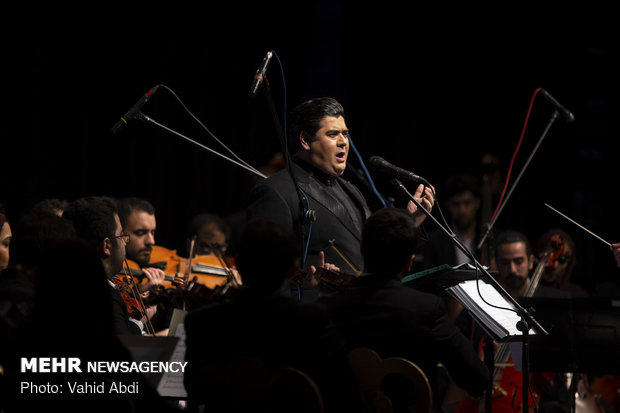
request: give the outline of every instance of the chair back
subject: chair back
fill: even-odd
[[[416,413],[430,413],[432,406],[432,390],[426,374],[416,365],[407,359],[399,357],[391,357],[383,359],[373,350],[365,347],[360,347],[352,350],[348,355],[355,375],[369,408],[372,413],[392,413],[399,404],[410,402],[414,404]],[[404,391],[403,398],[397,396],[398,400],[386,393],[390,387],[394,389],[399,388]],[[407,394],[407,388],[413,388],[413,394]],[[403,378],[409,385],[402,386]]]

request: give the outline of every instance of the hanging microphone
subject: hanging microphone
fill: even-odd
[[[575,118],[573,114],[564,107],[545,90],[541,88],[540,91],[547,100],[555,106],[558,111],[562,113],[567,122],[571,122],[575,120]]]
[[[267,69],[268,64],[272,57],[274,52],[272,51],[268,51],[261,64],[258,68],[254,77],[254,79],[248,94],[252,99],[256,96],[258,89],[260,85],[263,81],[265,77]]]
[[[133,107],[128,110],[125,115],[120,118],[117,122],[111,129],[113,134],[117,134],[127,125],[128,121],[134,119],[136,115],[144,105],[155,93],[159,87],[159,85],[156,85],[143,96],[135,103]]]
[[[431,186],[426,179],[415,174],[411,172],[393,165],[388,162],[381,157],[377,156],[372,156],[369,160],[370,163],[375,169],[385,173],[387,173],[395,177],[407,179],[411,181],[423,184],[426,186]]]

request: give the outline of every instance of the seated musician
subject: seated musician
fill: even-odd
[[[187,256],[208,255],[218,252],[225,255],[227,249],[230,236],[230,229],[224,220],[218,214],[205,213],[201,213],[193,217],[190,226],[189,236],[186,242],[186,246]],[[193,239],[194,250],[190,251]],[[213,250],[218,248],[218,251]]]
[[[72,222],[78,237],[88,242],[97,252],[100,258],[110,285],[110,290],[112,297],[114,317],[114,326],[116,334],[144,334],[145,317],[138,320],[130,317],[124,300],[112,281],[113,277],[121,271],[125,257],[125,248],[129,238],[128,234],[123,232],[118,215],[115,201],[107,197],[86,197],[75,200],[68,205],[63,213],[63,217]]]
[[[273,221],[262,219],[249,221],[245,229],[237,257],[238,268],[243,278],[243,286],[237,289],[231,289],[227,295],[219,300],[188,313],[185,319],[187,370],[184,379],[188,395],[188,411],[199,411],[202,404],[205,411],[245,412],[255,410],[256,406],[240,406],[242,395],[227,390],[209,382],[209,378],[205,373],[210,366],[227,366],[239,356],[256,358],[269,368],[294,367],[310,376],[320,389],[324,404],[325,412],[361,412],[361,396],[355,385],[340,336],[323,310],[314,303],[302,303],[283,293],[286,278],[296,269],[297,250],[292,234]],[[295,411],[294,406],[290,406],[290,411]]]
[[[515,230],[503,230],[497,236],[494,249],[494,264],[497,271],[497,279],[501,286],[515,299],[525,296],[531,296],[561,298],[570,298],[570,293],[544,281],[544,274],[548,269],[547,260],[536,262],[534,251],[529,240],[522,232]],[[531,408],[536,401],[540,412],[568,412],[568,394],[563,375],[557,375],[537,372],[530,375],[534,399],[530,400]],[[511,392],[507,395],[501,393],[507,389],[515,388],[521,391],[522,376],[519,368],[509,365],[504,368],[495,366],[494,388],[492,401],[493,412],[511,411],[520,408],[521,396],[513,397]],[[472,343],[476,349],[480,348],[485,333],[478,324],[473,322],[469,314],[462,312],[456,322],[464,334],[472,338]],[[540,254],[539,259],[543,258],[542,253],[550,248],[550,237],[545,236],[538,249]],[[465,413],[478,407],[461,403],[458,413]],[[574,244],[562,249],[562,253],[568,253],[567,258],[574,249]],[[549,262],[550,268],[557,269],[556,263]],[[499,361],[510,363],[508,359]],[[553,269],[547,275],[552,276]],[[537,278],[537,284],[531,283]],[[505,357],[511,357],[509,351]]]
[[[576,245],[572,237],[566,232],[558,228],[554,228],[544,232],[540,237],[536,244],[535,252],[540,260],[546,251],[553,251],[548,259],[541,277],[540,284],[536,294],[537,296],[548,295],[545,291],[553,290],[567,297],[578,298],[583,298],[591,296],[585,289],[571,280],[576,263]]]
[[[117,201],[118,212],[123,231],[129,235],[129,240],[126,246],[126,258],[136,263],[147,278],[147,283],[140,286],[142,292],[147,291],[152,286],[157,285],[161,285],[165,275],[162,269],[150,267],[148,267],[155,242],[156,223],[155,210],[152,204],[144,199],[136,198],[124,198]]]
[[[426,374],[433,390],[433,411],[441,411],[437,382],[439,361],[445,366],[456,384],[474,396],[481,395],[490,379],[489,372],[465,337],[448,317],[443,299],[433,294],[424,293],[402,284],[401,280],[412,264],[419,234],[411,215],[403,209],[385,208],[377,211],[366,221],[362,234],[361,249],[364,262],[364,272],[353,285],[337,294],[319,297],[318,302],[324,305],[342,335],[349,350],[359,346],[372,348],[382,357],[403,357],[418,365]]]
[[[112,310],[115,305],[110,293],[115,290],[109,286],[106,270],[122,253],[122,239],[106,237],[97,248],[85,239],[77,239],[71,221],[55,215],[30,214],[21,218],[16,228],[16,262],[33,269],[33,299],[32,312],[10,341],[4,335],[2,361],[11,356],[4,372],[7,386],[2,393],[2,411],[48,411],[81,412],[92,410],[122,412],[127,411],[138,412],[173,411],[140,372],[93,372],[84,367],[89,362],[104,361],[127,362],[132,360],[131,354],[116,335],[127,331],[118,328],[118,313]],[[22,360],[35,357],[76,358],[81,361],[81,371],[66,372],[61,368],[50,374],[41,374],[36,370],[23,369]],[[68,383],[136,383],[137,394],[120,394],[112,391],[94,392],[66,391]],[[109,229],[96,210],[105,215],[105,209],[91,204],[87,222],[78,218],[78,209],[85,213],[85,209],[74,204],[68,213],[80,229],[79,234],[85,238],[88,231],[81,225],[91,221],[105,235]],[[66,390],[51,394],[23,391],[23,383],[40,386],[52,386]],[[119,248],[111,247],[112,238],[116,240]],[[126,309],[121,299],[117,309]],[[111,234],[119,235],[120,225]],[[109,256],[102,260],[102,254]],[[85,202],[76,201],[83,206]]]
[[[126,258],[133,264],[137,265],[147,282],[140,282],[139,287],[145,300],[149,297],[150,290],[162,286],[165,278],[164,269],[151,266],[152,255],[155,244],[156,222],[155,208],[150,202],[144,199],[133,197],[128,197],[117,200],[117,205],[119,217],[122,226],[123,232],[129,234],[129,239],[126,246]],[[163,302],[156,305],[147,305],[147,313],[159,334],[165,334],[171,315],[172,307]]]
[[[302,254],[304,268],[317,264],[321,252],[325,252],[325,261],[335,265],[345,272],[353,272],[347,261],[356,269],[361,269],[363,261],[359,251],[362,225],[371,212],[366,200],[357,187],[342,177],[346,169],[349,150],[349,130],[345,121],[344,108],[333,98],[315,98],[298,105],[289,116],[289,152],[294,156],[291,165],[295,181],[287,169],[277,172],[253,188],[248,209],[248,218],[267,217],[282,223],[297,235],[298,245],[310,235],[306,253]],[[435,201],[431,188],[419,185],[414,195],[429,211]],[[300,290],[291,285],[292,294],[302,293],[301,300],[314,300],[317,295],[308,279]],[[415,217],[418,226],[427,216],[417,209],[414,203],[409,201],[407,208]],[[307,221],[299,205],[313,211],[314,220]],[[328,248],[332,239],[345,259]],[[305,196],[307,204],[300,202],[296,182]]]

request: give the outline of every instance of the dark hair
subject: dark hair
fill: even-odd
[[[399,273],[417,248],[419,233],[411,216],[406,210],[399,208],[384,208],[377,211],[370,216],[363,227],[362,233],[361,250],[366,271],[377,272],[388,275],[395,275]]]
[[[69,203],[68,201],[55,198],[50,198],[42,200],[37,203],[31,208],[31,212],[36,213],[48,213],[55,214],[59,211],[62,212],[67,207]]]
[[[501,245],[513,243],[517,243],[521,242],[525,244],[526,250],[526,255],[528,256],[532,253],[532,249],[531,244],[527,237],[522,233],[518,231],[514,230],[505,230],[500,232],[495,241],[495,253],[497,256],[497,251],[500,246]]]
[[[198,234],[202,228],[212,223],[216,225],[226,236],[228,240],[230,237],[230,229],[227,223],[220,216],[216,214],[206,213],[200,213],[193,218],[190,224],[189,231],[190,238],[191,237]]]
[[[469,191],[476,197],[480,197],[480,188],[478,180],[476,177],[470,174],[462,173],[458,173],[450,176],[448,178],[443,189],[443,198],[447,201],[452,197],[463,193]]]
[[[20,218],[16,225],[11,243],[11,259],[13,263],[29,266],[40,263],[41,257],[45,251],[53,245],[61,241],[75,239],[76,237],[75,229],[70,221],[59,216],[48,212],[35,212],[31,211]]]
[[[145,212],[150,215],[155,215],[155,209],[153,205],[147,200],[135,197],[128,197],[117,200],[117,209],[122,228],[126,227],[129,216],[135,211],[141,212]]]
[[[236,262],[244,286],[269,291],[273,291],[281,287],[298,256],[297,242],[292,233],[276,222],[272,220],[261,218],[257,218],[249,221],[244,229]]]
[[[114,333],[113,326],[112,307],[109,289],[104,268],[98,256],[90,244],[83,240],[75,239],[62,241],[50,246],[43,254],[40,265],[34,279],[35,302],[33,318],[41,323],[38,328],[53,329],[54,321],[70,318],[80,326],[80,331],[90,334],[110,336]],[[68,282],[62,282],[63,279],[72,280]]]
[[[289,150],[293,155],[299,148],[300,144],[299,140],[301,132],[304,132],[310,136],[313,137],[320,128],[320,124],[323,118],[328,116],[333,117],[344,117],[344,110],[341,104],[333,98],[326,97],[315,98],[302,103],[297,106],[290,112],[289,117],[288,138]]]
[[[76,232],[77,236],[87,241],[93,246],[97,246],[107,237],[114,235],[116,230],[116,221],[114,215],[117,214],[116,202],[111,198],[103,196],[92,196],[78,199],[70,203],[63,213],[63,217],[72,222]]]

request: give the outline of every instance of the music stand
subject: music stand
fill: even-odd
[[[528,366],[529,346],[529,334],[531,327],[540,334],[548,334],[546,330],[542,327],[529,311],[525,309],[510,295],[503,288],[475,258],[456,236],[456,235],[440,224],[435,217],[433,217],[407,189],[398,179],[392,179],[392,183],[400,190],[429,218],[444,232],[461,251],[471,257],[477,271],[486,276],[485,282],[479,283],[477,279],[463,282],[468,283],[474,282],[476,286],[483,285],[488,281],[492,287],[489,292],[493,291],[497,294],[510,305],[504,308],[512,308],[518,316],[519,320],[516,324],[516,328],[523,333],[521,336],[514,334],[513,337],[521,337],[523,353],[522,355],[523,389],[529,389],[529,370]],[[507,334],[499,330],[495,332],[498,339],[507,340],[511,334],[509,329]],[[528,393],[524,391],[522,405],[523,411],[527,411],[528,403]],[[470,298],[474,295],[467,294]],[[478,314],[481,315],[486,312],[482,312]]]
[[[417,290],[429,292],[437,294],[443,291],[448,287],[453,286],[467,280],[474,280],[482,275],[472,264],[465,263],[455,266],[444,264],[417,272],[403,277],[402,283],[407,286],[416,288]]]

